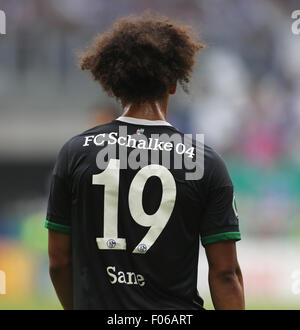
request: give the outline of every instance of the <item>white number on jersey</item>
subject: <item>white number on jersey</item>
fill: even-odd
[[[142,168],[133,179],[130,186],[128,197],[129,208],[132,218],[140,225],[146,227],[150,227],[143,239],[138,243],[133,252],[141,254],[146,253],[155,242],[165,227],[169,220],[174,207],[176,196],[176,183],[171,173],[166,167],[156,164],[152,164]],[[111,159],[106,169],[100,174],[93,175],[92,179],[92,183],[96,185],[104,185],[104,237],[96,238],[99,249],[111,249],[126,250],[126,238],[118,238],[118,202],[119,188],[120,166],[120,161],[116,159]],[[148,179],[153,176],[157,176],[161,180],[162,186],[162,196],[160,205],[156,212],[151,215],[146,214],[143,208],[142,199],[144,187]]]

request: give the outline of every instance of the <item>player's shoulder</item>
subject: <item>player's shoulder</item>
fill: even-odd
[[[204,145],[204,156],[205,162],[207,167],[212,169],[218,166],[224,166],[225,164],[225,163],[221,155],[213,148],[212,147],[205,144]]]
[[[113,121],[100,125],[98,125],[88,129],[77,135],[77,137],[80,137],[88,135],[98,134],[103,132],[107,132],[115,129],[119,126],[117,120],[111,120]]]
[[[219,187],[232,186],[232,182],[228,171],[227,166],[222,156],[213,148],[205,144],[204,149],[204,175],[210,184],[210,189],[214,189]]]
[[[212,169],[219,166],[225,166],[225,163],[221,155],[212,147],[206,144],[202,138],[205,135],[198,135],[201,137],[197,138],[191,134],[186,134],[173,127],[168,128],[171,129],[174,133],[178,133],[179,134],[183,137],[185,138],[185,142],[187,142],[192,145],[195,149],[195,153],[200,154],[204,156],[205,167],[208,169]]]
[[[191,145],[195,148],[195,152],[199,154],[204,155],[205,162],[207,167],[209,168],[213,168],[218,165],[223,165],[225,164],[223,159],[219,153],[212,147],[208,145],[204,142],[204,135],[200,134],[199,135],[187,134],[182,132],[176,128],[172,126],[168,127],[164,127],[164,129],[174,134],[179,134],[184,140],[184,142],[186,142]]]
[[[84,145],[86,135],[87,136],[95,136],[102,133],[109,132],[116,129],[117,128],[117,124],[115,120],[105,124],[95,126],[84,131],[79,133],[79,134],[73,136],[66,141],[63,145],[62,150],[64,150],[70,152],[74,152]]]
[[[187,146],[192,146],[193,150],[193,157],[190,161],[198,165],[198,170],[199,168],[203,169],[201,178],[199,181],[204,184],[214,185],[220,183],[226,185],[231,185],[231,182],[227,168],[222,156],[212,147],[206,144],[204,140],[204,135],[200,134],[195,136],[191,134],[185,134],[175,128],[171,128],[174,133],[178,133],[182,136],[184,140],[184,144],[187,143]]]

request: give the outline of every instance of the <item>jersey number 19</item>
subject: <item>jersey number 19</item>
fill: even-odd
[[[134,249],[133,253],[145,254],[155,242],[165,227],[169,220],[174,207],[176,196],[176,184],[173,176],[169,170],[165,167],[157,164],[152,164],[144,167],[137,172],[131,183],[128,196],[128,203],[130,212],[133,219],[140,225],[146,227],[150,227],[144,238],[140,241]],[[119,190],[120,168],[120,160],[116,159],[111,159],[107,167],[103,172],[92,176],[92,184],[97,185],[104,185],[104,237],[96,238],[99,250],[105,249],[126,250],[126,238],[118,238],[118,206]],[[148,215],[144,210],[142,200],[144,187],[148,179],[153,176],[157,176],[161,180],[162,188],[162,194],[160,206],[154,214]]]

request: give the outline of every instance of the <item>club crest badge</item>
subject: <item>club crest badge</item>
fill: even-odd
[[[116,244],[116,241],[113,239],[109,239],[107,242],[107,247],[111,249],[115,248]]]
[[[137,248],[140,253],[146,253],[148,249],[146,245],[144,244],[139,244],[138,248]]]
[[[144,129],[142,128],[138,128],[140,129],[137,129],[136,133],[139,135],[143,134],[144,133]]]

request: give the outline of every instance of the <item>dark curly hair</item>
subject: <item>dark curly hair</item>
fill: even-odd
[[[195,41],[190,27],[174,23],[164,17],[147,13],[140,17],[131,16],[118,20],[109,31],[96,37],[92,44],[80,57],[80,69],[90,71],[95,81],[98,81],[109,96],[113,96],[125,103],[139,104],[144,102],[160,100],[166,96],[170,87],[174,86],[177,80],[181,85],[186,93],[188,91],[187,87],[195,60],[195,55],[204,45]]]

